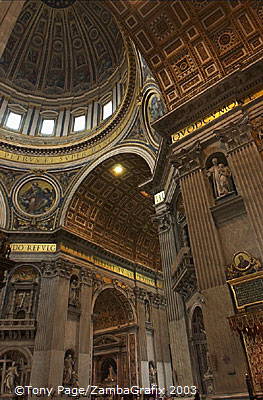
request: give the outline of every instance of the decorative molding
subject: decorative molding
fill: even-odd
[[[203,146],[200,141],[199,141],[186,148],[181,149],[179,152],[174,152],[171,157],[171,162],[176,170],[175,177],[180,177],[197,169],[202,167],[202,163],[201,163],[203,155]]]
[[[214,130],[214,133],[219,141],[225,146],[227,151],[230,152],[234,150],[238,147],[245,145],[253,140],[252,133],[252,128],[253,126],[250,121],[248,115],[244,113],[240,119],[240,120],[234,123],[232,122],[227,126],[221,129]]]

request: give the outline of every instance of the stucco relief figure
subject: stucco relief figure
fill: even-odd
[[[7,370],[4,380],[4,389],[5,393],[13,393],[15,386],[16,377],[18,377],[18,373],[17,368],[14,361],[12,364]]]
[[[208,177],[211,179],[213,188],[214,194],[216,198],[219,198],[228,194],[231,193],[231,172],[229,168],[222,163],[218,163],[218,159],[213,157],[212,162],[212,167],[209,168],[207,172]]]

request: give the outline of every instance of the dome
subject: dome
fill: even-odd
[[[35,1],[29,0],[25,4],[12,32],[0,62],[0,74],[2,91],[6,91],[8,86],[20,94],[42,97],[51,99],[80,96],[109,81],[124,59],[124,45],[122,36],[113,17],[106,7],[104,3],[94,1],[68,0],[51,0]]]

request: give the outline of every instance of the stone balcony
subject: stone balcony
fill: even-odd
[[[179,293],[184,299],[186,302],[197,290],[197,281],[196,277],[194,264],[192,255],[190,249],[185,247],[180,250],[176,258],[175,262],[173,266],[172,275],[172,286],[173,290]]]
[[[34,319],[0,319],[0,340],[29,340],[34,339],[36,330],[36,320]]]

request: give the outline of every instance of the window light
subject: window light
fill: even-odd
[[[42,123],[41,130],[41,134],[46,135],[53,135],[54,131],[55,124],[55,120],[53,119],[44,119]]]
[[[6,123],[6,127],[10,128],[11,129],[17,130],[19,129],[22,118],[22,116],[23,115],[19,114],[13,112],[10,112],[7,119]]]
[[[85,115],[83,115],[81,116],[75,117],[74,120],[74,126],[73,131],[75,132],[79,131],[83,131],[86,127],[86,120]]]
[[[113,110],[112,109],[112,101],[110,101],[104,105],[103,106],[103,120],[107,118],[112,115]]]

